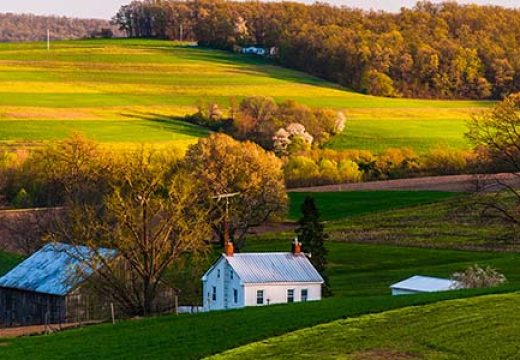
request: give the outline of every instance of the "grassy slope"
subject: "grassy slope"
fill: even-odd
[[[0,252],[0,276],[1,276],[6,273],[18,263],[21,261],[22,257],[17,255],[12,254],[3,252]]]
[[[276,100],[293,99],[312,106],[323,106],[348,110],[347,135],[336,138],[329,146],[339,148],[366,148],[378,151],[388,147],[409,146],[420,151],[440,143],[458,147],[466,146],[463,139],[464,119],[481,107],[490,106],[488,102],[441,101],[390,99],[367,96],[342,89],[330,83],[297,72],[272,65],[263,59],[217,51],[183,47],[171,42],[146,40],[98,40],[54,43],[52,52],[45,51],[43,43],[23,44],[0,44],[0,142],[7,143],[43,141],[63,137],[74,128],[102,141],[127,143],[132,142],[178,143],[185,145],[204,135],[204,131],[195,127],[182,126],[169,119],[192,111],[199,99],[207,99],[226,104],[231,97],[258,95],[273,96]],[[46,120],[28,122],[18,120]]]
[[[454,193],[430,191],[370,191],[364,192],[341,192],[307,193],[289,193],[290,202],[289,215],[289,219],[296,220],[301,216],[301,206],[306,196],[312,196],[315,200],[320,212],[322,220],[326,221],[352,217],[370,213],[381,212],[392,209],[397,209],[422,204],[432,203],[441,200],[450,198],[459,194]]]
[[[411,207],[342,219],[326,224],[332,240],[360,243],[376,243],[395,244],[409,246],[418,246],[452,248],[507,249],[513,249],[518,250],[518,235],[515,229],[509,227],[505,224],[501,224],[498,220],[494,222],[481,220],[479,216],[479,210],[474,207],[470,196],[458,196],[458,197],[430,204]]]
[[[469,299],[448,301],[420,307],[412,307],[353,319],[343,320],[312,328],[306,329],[258,343],[250,344],[213,358],[215,359],[282,359],[298,357],[328,359],[336,358],[349,359],[510,359],[518,357],[518,345],[517,336],[520,330],[520,312],[513,310],[520,306],[520,294],[513,294],[486,296]]]

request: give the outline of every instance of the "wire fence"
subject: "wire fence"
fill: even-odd
[[[52,296],[33,293],[18,293],[0,294],[5,299],[9,297],[11,301],[4,301],[4,308],[0,310],[0,328],[7,328],[40,325],[48,328],[47,333],[69,327],[72,324],[76,326],[95,323],[106,322],[115,322],[128,319],[134,316],[114,302],[109,300],[101,300],[95,296],[78,293],[62,297]],[[164,294],[156,299],[148,316],[156,316],[168,314],[193,313],[203,312],[203,307],[196,305],[179,305],[179,296],[173,292],[167,295]]]

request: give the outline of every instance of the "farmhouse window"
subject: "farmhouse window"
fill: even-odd
[[[212,300],[215,301],[216,301],[217,295],[217,290],[215,286],[213,286],[212,289]]]
[[[302,302],[306,302],[308,298],[308,289],[302,289],[301,292],[301,300]]]
[[[218,269],[217,272],[217,278],[220,278],[220,269]]]
[[[257,290],[257,305],[262,305],[264,302],[264,290]]]
[[[234,277],[234,273],[233,270],[230,270],[230,278],[232,281]]]
[[[293,303],[294,301],[294,289],[288,289],[287,292],[287,302],[289,303]]]
[[[233,289],[233,300],[235,304],[238,303],[238,291],[237,289]]]

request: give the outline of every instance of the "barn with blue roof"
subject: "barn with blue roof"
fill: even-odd
[[[85,246],[74,246],[61,243],[51,243],[43,247],[0,278],[0,326],[24,326],[28,325],[70,322],[91,315],[89,309],[98,308],[95,297],[82,293],[83,286],[93,273],[93,269],[85,264],[89,263],[97,257],[108,260],[116,255],[115,250],[103,249],[95,251]]]

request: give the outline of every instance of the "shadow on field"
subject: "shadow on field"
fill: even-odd
[[[151,112],[134,112],[132,113],[122,113],[123,116],[138,120],[143,120],[148,122],[145,126],[159,130],[195,137],[205,137],[211,132],[203,127],[186,122],[182,117],[169,117],[164,115]]]
[[[302,84],[309,84],[329,89],[336,89],[343,90],[347,92],[354,92],[351,90],[343,87],[337,84],[331,83],[317,77],[294,70],[282,67],[272,60],[255,55],[238,54],[226,51],[208,48],[196,47],[178,47],[174,50],[182,49],[188,51],[176,51],[175,57],[188,61],[201,61],[221,63],[227,65],[235,65],[240,68],[230,69],[226,69],[226,71],[248,75],[260,75],[276,79]]]

